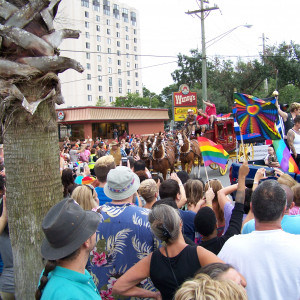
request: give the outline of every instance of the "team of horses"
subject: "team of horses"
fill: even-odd
[[[154,171],[162,173],[164,179],[166,179],[168,171],[174,172],[178,160],[180,161],[182,169],[190,173],[195,165],[200,165],[202,158],[198,142],[197,140],[190,140],[186,135],[185,131],[181,130],[177,132],[176,137],[178,141],[179,146],[177,148],[176,142],[172,139],[167,138],[160,133],[157,135],[149,136],[145,136],[141,137],[140,143],[138,147],[137,152],[140,158],[145,162],[148,169],[152,168]]]

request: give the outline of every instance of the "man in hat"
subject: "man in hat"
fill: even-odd
[[[135,195],[140,185],[140,181],[137,175],[131,171],[128,167],[121,166],[110,170],[107,176],[107,181],[104,187],[104,192],[106,196],[112,199],[112,203],[107,203],[99,207],[99,211],[105,220],[99,224],[97,231],[97,237],[96,250],[92,252],[92,256],[89,262],[88,268],[95,277],[98,289],[102,298],[112,299],[112,286],[117,279],[141,259],[145,257],[157,248],[159,244],[151,232],[148,217],[149,210],[132,204],[135,200]],[[147,279],[141,283],[141,287],[155,291],[152,282]],[[119,299],[115,294],[114,299]]]
[[[110,150],[105,154],[110,155],[112,155],[114,158],[116,167],[117,166],[119,166],[121,162],[121,158],[123,157],[127,157],[127,155],[124,149],[120,148],[120,146],[118,142],[116,141],[112,141],[112,143],[110,145]]]
[[[184,123],[184,125],[186,129],[187,135],[190,136],[190,135],[194,136],[195,134],[196,116],[195,114],[194,116],[194,111],[192,109],[188,109],[188,114]]]
[[[90,252],[94,249],[96,242],[96,230],[101,219],[100,215],[91,211],[85,211],[72,199],[65,199],[51,208],[45,217],[42,223],[42,227],[45,237],[42,244],[41,251],[43,257],[48,260],[41,277],[40,281],[36,294],[36,299],[96,299],[100,300],[101,298],[92,277],[85,268]]]

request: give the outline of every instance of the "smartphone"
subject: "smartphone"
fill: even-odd
[[[275,170],[266,170],[265,173],[266,177],[271,177],[275,176]]]
[[[80,167],[80,173],[83,173],[84,171],[84,167]]]
[[[158,177],[158,173],[156,172],[152,172],[151,175],[153,180],[157,181]]]
[[[122,157],[121,162],[122,160],[122,166],[126,166],[127,168],[127,164],[128,158],[126,157]]]

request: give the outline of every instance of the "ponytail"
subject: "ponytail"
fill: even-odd
[[[40,280],[40,284],[39,284],[38,288],[35,293],[35,298],[36,300],[40,300],[42,296],[42,291],[45,287],[48,281],[48,274],[52,271],[54,270],[57,265],[57,261],[53,260],[48,260],[46,265],[45,266],[43,274]]]

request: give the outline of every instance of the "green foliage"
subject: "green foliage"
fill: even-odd
[[[98,100],[95,106],[100,107],[102,107],[107,106],[105,100],[101,99],[98,99]]]

